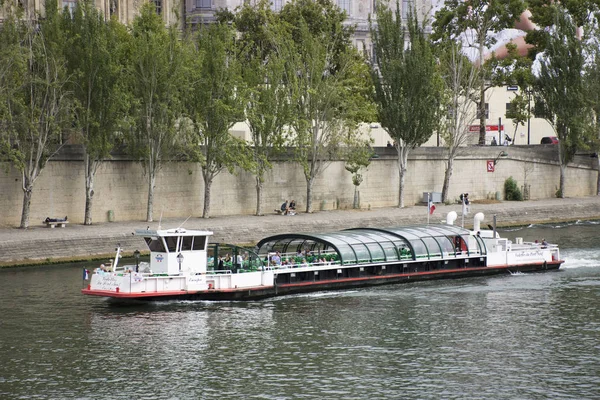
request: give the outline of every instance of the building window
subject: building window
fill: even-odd
[[[407,19],[408,18],[409,10],[412,9],[413,5],[413,1],[411,0],[403,0],[402,3],[402,17],[403,19]]]
[[[119,16],[118,15],[118,0],[110,0],[110,8],[109,10],[110,16],[115,15]]]
[[[348,17],[351,16],[351,1],[349,0],[338,0],[338,5],[341,10],[345,11],[345,12]]]
[[[162,0],[153,0],[154,4],[155,4],[156,12],[159,15],[163,14],[162,13]]]
[[[69,15],[73,15],[76,5],[76,1],[74,0],[63,0],[62,5],[63,5],[63,9],[67,7],[67,11],[71,14]]]
[[[197,8],[206,9],[211,9],[212,7],[212,1],[210,0],[196,0],[196,6]]]
[[[485,118],[488,119],[489,117],[489,103],[485,103]],[[481,116],[481,112],[478,104],[478,118],[482,117]]]
[[[368,54],[365,42],[363,39],[357,39],[356,42],[356,46],[357,50],[361,52],[366,59],[368,56]]]
[[[282,11],[281,10],[283,6],[283,0],[272,0],[272,10],[276,12]]]

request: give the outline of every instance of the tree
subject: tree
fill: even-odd
[[[402,19],[398,5],[394,12],[379,3],[375,27],[371,22],[371,35],[375,49],[376,61],[372,71],[372,77],[375,87],[380,123],[394,141],[398,156],[399,184],[399,207],[404,207],[404,184],[408,160],[409,151],[425,143],[439,125],[443,92],[443,85],[436,59],[433,52],[432,45],[426,37],[424,30],[413,13],[409,13],[406,28],[402,23]]]
[[[283,150],[284,138],[284,130],[291,118],[291,106],[284,80],[285,76],[285,61],[282,56],[275,51],[277,41],[289,40],[287,32],[271,10],[269,4],[265,1],[261,1],[256,7],[247,4],[236,15],[236,25],[242,36],[239,41],[240,45],[240,60],[246,67],[242,69],[242,75],[248,94],[245,109],[246,119],[250,129],[253,161],[251,165],[256,181],[256,215],[262,215],[264,177],[266,172],[273,168],[270,159]]]
[[[600,31],[592,29],[593,37],[589,43],[590,63],[586,66],[585,87],[587,88],[586,97],[590,102],[593,113],[593,126],[595,130],[595,137],[592,143],[592,148],[596,153],[596,159],[598,172],[597,181],[597,195],[600,196],[600,156],[598,156],[600,148]]]
[[[175,27],[166,28],[161,17],[156,14],[154,3],[146,3],[141,7],[140,14],[133,20],[131,47],[131,62],[128,66],[127,78],[131,92],[130,127],[127,138],[131,153],[141,160],[148,180],[147,221],[153,221],[153,206],[156,177],[164,160],[177,155],[181,151],[178,141],[177,132],[180,113],[184,66],[184,60],[180,35]]]
[[[116,143],[115,136],[125,108],[123,86],[121,81],[123,61],[123,40],[127,34],[124,27],[115,19],[106,22],[103,15],[90,0],[77,2],[73,13],[65,12],[63,22],[68,44],[65,49],[68,71],[73,78],[70,82],[70,88],[75,99],[74,114],[77,130],[81,137],[84,152],[85,186],[86,199],[85,204],[84,225],[92,225],[92,208],[94,192],[94,177],[104,158],[108,158]]]
[[[469,127],[475,118],[472,111],[473,99],[477,97],[477,71],[468,58],[463,54],[461,42],[450,42],[441,49],[440,64],[446,93],[444,97],[448,112],[439,129],[447,151],[446,167],[442,192],[442,201],[447,202],[451,178],[453,174],[453,164],[455,159],[459,154],[460,148],[468,143],[470,134]]]
[[[6,138],[4,142],[10,144],[9,154],[14,166],[22,172],[23,203],[20,228],[29,228],[30,208],[34,184],[49,160],[54,156],[61,146],[61,134],[63,129],[67,127],[70,121],[70,104],[67,86],[68,79],[64,60],[62,56],[64,40],[58,25],[59,17],[58,7],[55,1],[50,0],[46,4],[46,17],[35,20],[29,18],[9,19],[2,28],[18,34],[20,40],[11,42],[12,35],[8,35],[11,55],[14,56],[5,72],[13,81],[10,86],[11,92],[4,100]]]
[[[204,182],[204,195],[203,218],[210,218],[211,187],[215,177],[225,169],[233,172],[236,166],[249,169],[250,160],[246,143],[242,140],[234,137],[229,131],[236,122],[243,120],[246,101],[246,93],[241,76],[241,65],[235,54],[236,47],[235,40],[236,32],[232,27],[224,23],[217,23],[202,27],[197,38],[197,50],[188,79],[192,82],[186,95],[185,108],[194,133],[197,137],[196,143],[200,145],[200,153],[197,158],[202,160],[202,174]]]
[[[347,148],[348,152],[345,165],[345,169],[352,174],[352,181],[355,188],[354,193],[353,208],[357,209],[360,208],[360,194],[358,188],[364,179],[360,172],[365,169],[370,165],[370,161],[374,154],[373,150],[369,145],[357,148]]]
[[[302,0],[285,5],[280,17],[292,28],[292,42],[282,45],[278,50],[288,63],[286,80],[294,110],[292,121],[293,132],[288,139],[289,144],[293,146],[294,158],[301,166],[307,183],[306,212],[312,212],[313,187],[317,178],[330,164],[333,160],[340,157],[340,151],[346,146],[359,148],[365,145],[365,140],[361,138],[358,129],[358,122],[367,122],[373,120],[372,87],[366,62],[349,40],[351,31],[342,24],[345,14],[330,2],[322,0],[317,1]]]
[[[498,32],[507,28],[512,28],[521,15],[525,10],[525,3],[521,0],[472,0],[467,2],[460,0],[446,0],[443,8],[436,13],[433,25],[433,40],[447,39],[464,41],[468,47],[473,48],[477,54],[479,69],[479,98],[478,115],[480,123],[479,145],[485,145],[485,139],[486,118],[485,111],[485,92],[490,87],[489,83],[492,79],[492,69],[485,65],[486,51],[497,42],[496,35],[489,35],[490,32]]]
[[[573,158],[577,149],[581,146],[586,135],[586,121],[589,116],[589,109],[586,103],[583,73],[585,60],[583,50],[583,42],[577,38],[575,21],[560,4],[548,6],[554,8],[555,23],[553,29],[545,31],[545,40],[546,46],[540,61],[540,68],[539,75],[535,83],[536,115],[544,117],[554,128],[559,139],[558,149],[560,166],[560,183],[559,196],[565,198],[566,167]]]

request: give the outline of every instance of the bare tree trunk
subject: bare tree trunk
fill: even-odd
[[[31,185],[29,179],[23,177],[24,181],[23,186],[23,200],[22,215],[21,219],[20,228],[24,229],[28,228],[29,224],[30,210],[30,204],[32,196],[33,185]]]
[[[598,154],[597,161],[597,167],[598,171],[597,180],[597,195],[600,196],[600,154]]]
[[[203,213],[202,218],[208,219],[210,214],[210,203],[211,191],[212,179],[205,177],[205,183],[204,198]]]
[[[560,168],[560,198],[565,198],[565,188],[566,172],[567,166],[561,163]]]
[[[256,193],[257,197],[256,214],[258,216],[262,216],[263,214],[262,210],[263,196],[263,181],[262,177],[256,176]]]
[[[312,193],[314,181],[314,178],[311,178],[307,180],[307,192],[306,211],[307,213],[311,213],[313,212],[312,201]]]
[[[480,96],[481,96],[479,104],[479,114],[480,112],[479,118],[480,128],[478,145],[485,145],[486,133],[486,126],[485,103],[485,89],[482,82],[480,90]]]
[[[445,203],[448,199],[448,194],[450,182],[453,172],[453,164],[454,158],[450,157],[447,162],[447,168],[446,168],[444,180],[442,192],[442,202],[444,202]]]
[[[397,145],[398,157],[399,185],[399,197],[398,208],[404,208],[404,197],[405,175],[407,169],[406,167],[407,153],[406,149],[401,149],[399,144]]]
[[[85,186],[86,198],[84,218],[84,225],[92,225],[92,208],[94,192],[93,188],[94,184],[95,168],[90,164],[94,162],[89,160],[90,158],[86,151],[84,163],[85,163]]]
[[[148,191],[147,214],[147,222],[152,222],[153,220],[153,198],[154,194],[155,180],[156,176],[154,171],[149,171],[149,176],[148,183],[149,181]]]
[[[353,204],[353,208],[356,209],[360,208],[360,199],[359,195],[358,186],[355,186],[354,197]]]
[[[479,145],[485,145],[486,129],[485,101],[485,90],[484,67],[484,44],[486,35],[480,33],[479,38],[479,58],[480,80],[479,117],[480,128],[479,135]]]

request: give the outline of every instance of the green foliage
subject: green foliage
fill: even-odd
[[[576,38],[576,27],[571,16],[564,10],[555,14],[556,19],[554,29],[544,32],[547,46],[543,55],[540,60],[540,68],[539,77],[535,83],[536,113],[545,118],[553,125],[559,139],[561,164],[565,165],[572,160],[576,151],[584,141],[587,135],[588,104],[585,95],[586,91],[584,77],[582,73],[585,66],[585,58],[582,41]],[[556,5],[552,7],[562,8]]]
[[[98,8],[90,0],[78,2],[72,14],[64,12],[62,24],[67,40],[65,56],[69,73],[73,78],[69,87],[77,101],[74,108],[75,121],[86,152],[94,161],[108,157],[115,143],[115,133],[126,108],[122,70],[125,62],[123,55],[123,42],[118,31],[126,29],[114,20],[107,22]]]
[[[255,6],[246,3],[236,15],[234,21],[241,36],[237,43],[240,61],[245,67],[240,71],[247,90],[247,101],[245,111],[246,118],[251,134],[251,150],[254,163],[250,164],[251,170],[255,175],[257,184],[257,215],[262,214],[262,187],[265,173],[272,168],[270,159],[284,150],[284,129],[292,120],[292,106],[289,100],[289,93],[285,84],[285,59],[276,50],[278,44],[286,40],[288,32],[285,26],[272,11],[269,3],[263,0]]]
[[[335,159],[339,157],[343,146],[356,146],[361,140],[357,129],[359,122],[368,122],[374,120],[374,107],[371,99],[372,87],[366,62],[349,40],[350,30],[341,23],[346,17],[339,9],[327,0],[312,1],[302,0],[286,4],[281,13],[281,18],[289,27],[292,38],[277,44],[277,49],[286,62],[286,82],[294,112],[292,119],[293,134],[288,137],[289,143],[294,149],[294,158],[301,166],[307,182],[307,213],[312,211],[311,187],[316,177]]]
[[[62,144],[62,132],[70,123],[70,94],[66,87],[69,79],[64,65],[63,50],[65,46],[65,38],[60,28],[58,7],[55,0],[51,0],[46,3],[47,10],[45,18],[26,19],[18,15],[8,14],[1,27],[0,42],[1,53],[0,66],[0,119],[2,123],[0,146],[5,154],[22,173],[22,185],[24,197],[20,227],[27,228],[29,224],[29,210],[34,184],[48,161],[58,150]]]
[[[376,53],[376,65],[371,72],[375,90],[375,97],[378,108],[379,120],[393,140],[397,141],[402,147],[415,148],[425,143],[437,128],[440,120],[441,104],[443,93],[443,83],[432,46],[416,18],[411,15],[406,26],[403,26],[400,11],[393,12],[381,4],[377,13],[377,30],[371,25],[371,33]],[[411,43],[406,47],[406,41]]]
[[[221,22],[202,27],[198,33],[195,46],[186,46],[189,61],[186,75],[188,83],[184,99],[185,112],[194,133],[196,146],[200,145],[198,157],[203,161],[202,172],[205,185],[203,217],[209,219],[210,207],[210,189],[214,177],[225,169],[232,173],[237,166],[243,169],[251,169],[253,162],[246,144],[243,140],[233,137],[228,130],[237,122],[244,120],[244,107],[247,103],[248,91],[242,78],[240,58],[237,54],[236,31],[229,25]]]
[[[505,200],[510,201],[523,201],[523,196],[521,191],[518,186],[516,181],[511,176],[505,180],[504,187],[504,194]]]
[[[496,70],[498,61],[485,62],[485,51],[497,42],[496,35],[489,35],[490,32],[499,32],[507,28],[513,28],[515,23],[525,9],[525,2],[521,0],[474,0],[466,2],[461,0],[446,0],[443,8],[436,12],[435,19],[432,25],[433,30],[432,38],[437,41],[442,40],[463,41],[467,47],[473,48],[478,54],[479,75],[478,73],[480,91],[478,102],[480,111],[484,109],[485,103],[485,91],[492,86],[492,82],[497,83]],[[479,113],[480,127],[479,144],[485,144],[485,127],[486,123],[485,113]]]
[[[371,147],[367,144],[366,146],[354,147],[349,147],[345,149],[347,150],[345,169],[352,174],[352,181],[354,185],[358,187],[362,182],[363,179],[360,170],[365,169],[370,165],[371,159],[375,153]]]
[[[160,169],[164,160],[174,157],[182,153],[182,143],[178,135],[180,125],[182,91],[184,87],[185,55],[179,33],[175,27],[166,27],[161,17],[157,15],[153,3],[146,3],[141,7],[140,14],[134,19],[131,34],[132,38],[127,53],[132,61],[127,64],[127,73],[126,80],[130,91],[131,103],[128,118],[129,127],[125,132],[130,153],[140,160],[148,178],[148,197],[147,220],[152,222],[153,206],[153,197],[156,174]]]

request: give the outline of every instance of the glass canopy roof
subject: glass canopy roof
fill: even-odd
[[[257,245],[257,251],[261,257],[274,252],[278,252],[284,256],[292,256],[296,255],[320,257],[326,255],[336,257],[341,264],[348,264],[386,262],[402,260],[435,259],[442,257],[453,257],[457,255],[474,254],[486,254],[485,246],[481,238],[474,236],[475,240],[471,240],[471,247],[469,247],[469,230],[453,225],[437,224],[384,228],[356,228],[335,232],[316,234],[293,233],[270,236],[260,241]]]

